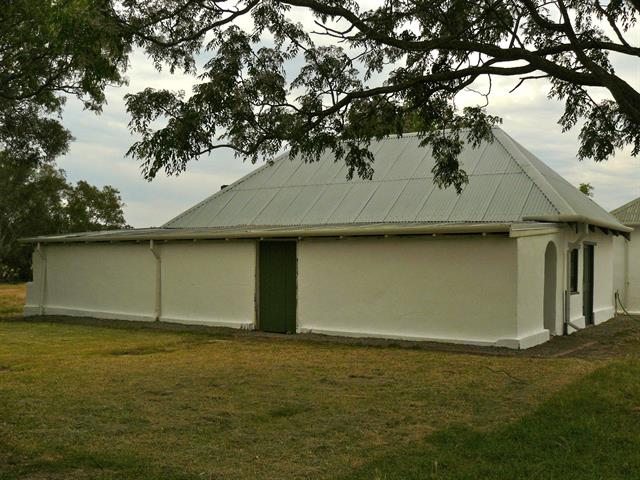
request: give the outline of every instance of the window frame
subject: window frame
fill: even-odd
[[[569,250],[569,289],[569,293],[573,295],[580,293],[579,282],[579,261],[580,257],[579,252],[579,248],[573,248]]]

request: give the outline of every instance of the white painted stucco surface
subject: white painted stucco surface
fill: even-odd
[[[37,315],[40,311],[40,301],[44,300],[44,313],[132,320],[155,320],[156,294],[156,260],[147,243],[141,244],[82,244],[45,246],[42,250],[46,258],[46,276],[44,296],[42,294],[44,260],[39,252],[34,252],[34,282],[29,285],[25,315]],[[250,241],[212,242],[162,244],[155,247],[161,258],[161,320],[175,322],[249,328],[255,324],[255,243]]]
[[[549,339],[549,334],[562,333],[562,286],[564,282],[562,263],[564,244],[562,235],[553,234],[549,235],[531,236],[517,238],[517,338],[524,340],[530,338],[527,342],[541,343]],[[556,248],[556,285],[555,308],[556,328],[550,332],[544,328],[544,291],[545,267],[545,254],[547,246],[552,241]]]
[[[569,296],[569,319],[579,327],[585,326],[582,308],[583,241],[595,244],[595,280],[594,311],[596,324],[609,319],[614,313],[613,291],[621,284],[616,253],[628,248],[628,255],[640,263],[640,239],[622,247],[618,240],[597,230],[582,236],[567,226],[553,233],[513,238],[492,235],[385,238],[305,239],[298,242],[298,331],[340,335],[415,339],[527,348],[547,340],[550,334],[562,334],[564,314],[564,290],[568,288],[568,253],[572,242],[579,242],[578,280],[579,292]],[[151,321],[156,319],[156,260],[147,243],[45,245],[34,254],[34,282],[29,285],[25,315],[58,314]],[[256,328],[256,240],[173,242],[154,245],[161,262],[160,319],[164,321],[242,328]],[[545,251],[550,241],[556,245],[555,328],[547,330],[544,325],[544,295]],[[640,309],[640,264],[628,277],[626,300],[630,309]]]
[[[614,274],[613,265],[614,261],[613,244],[613,237],[598,231],[589,237],[595,243],[594,300],[594,321],[596,325],[611,319],[615,313],[613,279]]]
[[[298,331],[339,335],[436,340],[495,345],[504,339],[516,339],[516,243],[513,239],[475,236],[456,238],[397,238],[322,240],[304,240],[298,244]]]
[[[162,308],[160,320],[183,323],[193,323],[242,328],[252,328],[255,324],[255,291],[256,247],[253,241],[191,242],[163,244],[159,246],[160,256],[162,260]]]
[[[53,314],[115,318],[138,320],[153,320],[155,293],[155,265],[153,257],[147,245],[127,244],[74,244],[42,246],[42,251],[46,259],[46,279],[42,278],[44,263],[42,256],[36,251],[33,257],[34,262],[33,283],[29,289],[25,314],[37,314],[39,309],[44,279],[44,314]]]
[[[620,299],[626,307],[627,301],[628,261],[628,244],[629,240],[622,236],[618,236],[613,239],[614,271],[614,292],[616,291],[620,294]],[[620,312],[622,311],[618,308]]]
[[[636,230],[631,232],[629,242],[621,237],[615,239],[614,250],[615,248],[615,288],[620,294],[621,300],[629,313],[636,314],[640,314],[640,226],[633,226]]]
[[[635,226],[636,230],[631,233],[631,240],[628,245],[628,274],[627,297],[627,303],[626,305],[630,313],[640,314],[640,230],[640,226]]]

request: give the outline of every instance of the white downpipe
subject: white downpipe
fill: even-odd
[[[629,282],[630,284],[629,275],[629,267],[630,263],[629,252],[629,245],[630,241],[625,239],[624,242],[624,278],[623,291],[625,303],[629,297]],[[616,308],[617,311],[617,305]]]
[[[159,253],[155,247],[154,240],[150,240],[150,244],[149,245],[151,253],[153,254],[156,261],[155,288],[155,297],[154,320],[159,321],[162,312],[161,309],[161,292],[162,288],[161,279],[161,258]]]
[[[36,249],[41,259],[41,270],[40,281],[41,287],[40,291],[39,314],[40,316],[44,315],[45,309],[46,294],[47,284],[47,260],[46,256],[45,251],[40,242],[39,242]]]

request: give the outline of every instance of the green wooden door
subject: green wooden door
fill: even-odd
[[[296,333],[296,299],[297,295],[296,288],[297,280],[296,241],[261,241],[259,245],[259,295],[258,299],[259,311],[259,330],[270,332],[289,333]]]
[[[594,325],[594,313],[593,309],[594,305],[594,245],[590,244],[584,244],[583,259],[583,313],[586,325]]]

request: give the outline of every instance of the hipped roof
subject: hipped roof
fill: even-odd
[[[538,221],[580,221],[607,228],[625,230],[618,220],[581,192],[500,129],[495,127],[493,143],[485,143],[474,149],[467,142],[459,159],[470,180],[459,196],[453,187],[441,189],[434,184],[432,171],[435,161],[430,148],[420,146],[420,138],[415,134],[386,138],[372,144],[374,175],[372,180],[346,180],[347,167],[327,151],[318,162],[304,163],[285,154],[213,195],[166,223],[164,228],[187,228],[253,226],[310,226],[342,224],[393,223],[476,223]]]
[[[456,226],[455,230],[463,230],[465,225],[504,225],[526,222],[579,222],[623,232],[631,230],[568,182],[499,128],[494,128],[494,142],[485,142],[475,149],[467,142],[458,160],[470,179],[459,196],[453,187],[441,189],[434,184],[432,171],[435,161],[430,148],[420,146],[421,138],[414,133],[400,137],[392,136],[372,143],[374,176],[371,180],[358,179],[346,180],[347,167],[327,150],[318,162],[306,163],[284,154],[209,197],[171,220],[158,229],[141,229],[139,238],[152,235],[185,237],[189,231],[210,232],[218,236],[265,231],[293,232],[297,235],[338,228],[344,231],[371,230],[373,226],[399,232],[421,226]],[[138,235],[130,231],[67,235],[66,241],[92,241]],[[60,236],[28,239],[32,241],[62,241]]]

